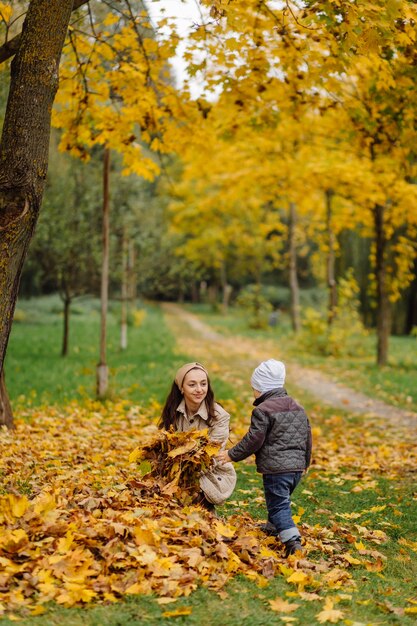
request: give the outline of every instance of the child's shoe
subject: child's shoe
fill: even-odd
[[[284,543],[285,549],[285,559],[289,556],[298,552],[302,554],[304,553],[301,543],[301,539],[302,538],[298,537],[294,539],[292,539]]]
[[[267,521],[267,522],[262,524],[258,524],[258,528],[267,535],[270,536],[278,537],[279,533],[276,529],[276,528],[271,522]]]

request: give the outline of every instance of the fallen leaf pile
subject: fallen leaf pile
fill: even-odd
[[[0,470],[3,481],[0,503],[0,612],[41,613],[49,600],[68,606],[100,601],[114,602],[126,595],[154,593],[166,600],[188,595],[201,584],[219,592],[235,574],[243,574],[262,586],[275,575],[283,576],[299,597],[323,600],[323,621],[331,621],[339,615],[327,593],[355,593],[352,568],[361,568],[365,572],[381,572],[385,565],[385,558],[379,547],[388,539],[383,531],[370,529],[363,519],[333,519],[328,526],[300,524],[306,544],[307,556],[284,559],[279,542],[262,534],[252,518],[245,514],[232,515],[225,521],[196,506],[180,504],[184,490],[190,496],[189,488],[216,452],[204,433],[189,433],[187,437],[159,432],[152,420],[153,410],[130,409],[123,403],[103,405],[87,401],[83,406],[73,403],[64,410],[48,407],[31,411],[17,422],[15,432],[0,431]],[[141,462],[149,462],[151,472],[141,471]],[[320,464],[325,464],[326,449],[319,452]]]
[[[212,462],[213,457],[218,453],[220,446],[211,443],[208,436],[208,430],[203,431],[173,432],[158,431],[153,440],[134,450],[129,457],[129,462],[141,461],[139,468],[143,474],[147,474],[147,479],[154,479],[161,487],[161,493],[168,495],[175,495],[176,499],[183,505],[193,503],[200,492],[199,481],[201,474],[208,470]]]

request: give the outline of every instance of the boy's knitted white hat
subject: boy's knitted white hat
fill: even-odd
[[[256,390],[262,393],[278,388],[282,388],[284,385],[286,372],[284,363],[270,358],[269,360],[262,362],[254,371],[251,378],[251,386]]]

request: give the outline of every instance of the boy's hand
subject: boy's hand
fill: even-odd
[[[220,451],[218,455],[216,456],[216,460],[222,463],[232,462],[232,460],[229,455],[227,450],[223,450],[225,451]]]

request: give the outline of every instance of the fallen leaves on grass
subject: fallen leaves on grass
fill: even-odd
[[[52,601],[67,607],[95,602],[114,602],[126,595],[156,593],[161,599],[161,605],[189,595],[201,585],[219,592],[232,577],[242,573],[262,587],[275,575],[283,575],[299,599],[314,600],[341,589],[355,591],[355,585],[350,571],[354,566],[379,572],[384,564],[383,556],[371,546],[386,541],[385,533],[354,523],[350,526],[334,521],[327,527],[301,525],[308,551],[318,555],[315,561],[294,556],[284,561],[279,542],[261,533],[250,515],[234,515],[225,520],[217,519],[202,508],[190,505],[200,472],[207,468],[217,449],[209,443],[206,433],[161,433],[152,422],[152,414],[124,404],[86,402],[83,406],[75,403],[62,410],[50,407],[28,412],[25,421],[17,420],[15,432],[0,432],[0,469],[3,479],[3,493],[0,497],[0,614],[16,610],[39,615],[47,602]],[[325,606],[322,620],[332,621],[340,611]]]
[[[333,608],[334,604],[332,600],[328,598],[325,603],[324,608],[320,613],[316,615],[317,619],[320,623],[336,623],[343,619],[344,615],[342,611]]]
[[[74,404],[65,411],[51,408],[31,413],[29,422],[17,421],[15,432],[2,431],[0,438],[0,469],[4,479],[4,491],[0,498],[0,592],[1,612],[23,609],[31,611],[51,600],[66,607],[98,601],[113,602],[125,595],[155,593],[164,598],[187,596],[200,584],[219,591],[235,574],[244,574],[258,582],[265,580],[263,570],[273,576],[279,555],[262,545],[263,538],[249,516],[237,516],[226,522],[214,518],[202,508],[184,505],[184,492],[187,497],[217,449],[209,443],[205,433],[161,434],[144,413],[128,410],[123,403],[117,405],[88,403],[84,408]],[[137,460],[131,464],[129,458],[137,443],[141,443],[142,453],[149,458],[152,471],[145,477],[138,471]],[[176,490],[165,489],[175,481]]]

